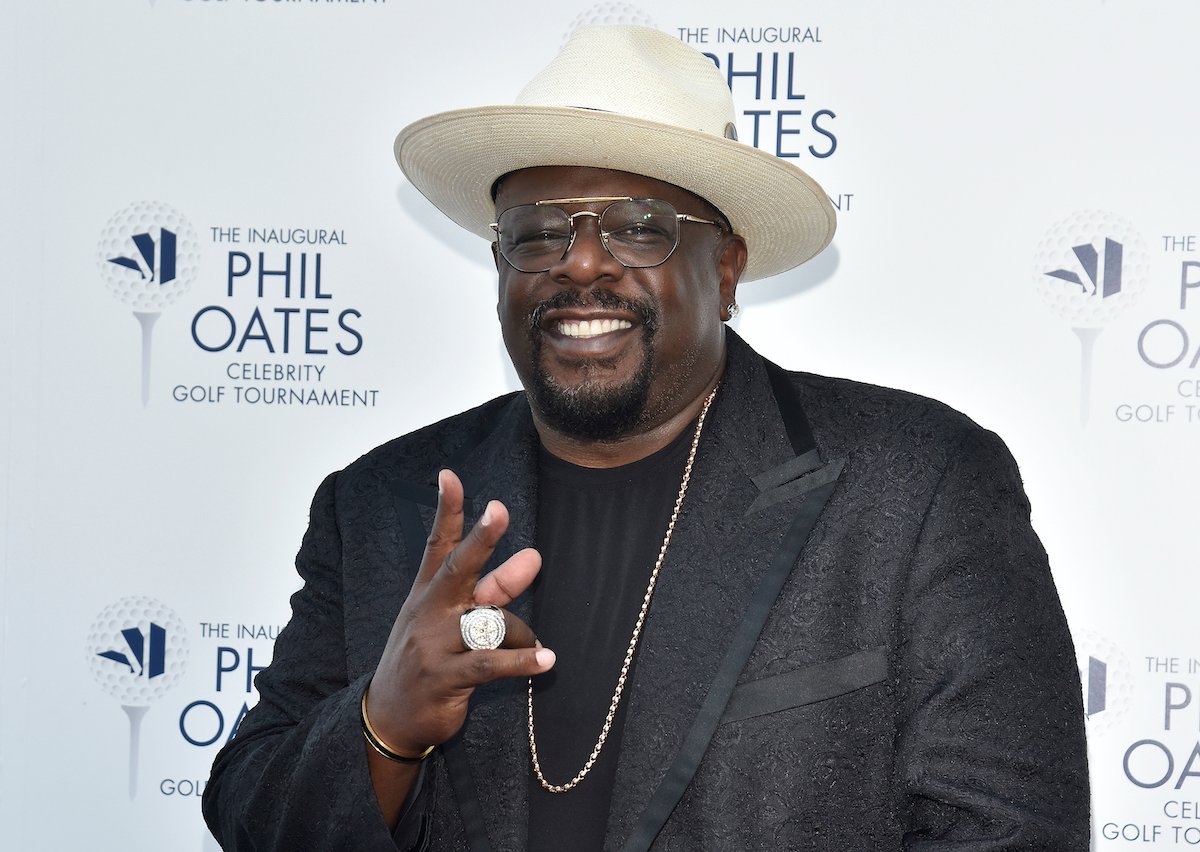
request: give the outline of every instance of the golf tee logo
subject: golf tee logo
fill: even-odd
[[[180,618],[167,606],[149,597],[135,596],[121,599],[103,610],[97,617],[88,636],[86,650],[89,665],[95,679],[102,689],[119,701],[129,721],[129,753],[128,790],[131,800],[136,795],[138,774],[141,723],[151,704],[175,686],[185,671],[188,651],[186,631]]]
[[[143,406],[148,404],[150,392],[152,330],[162,311],[187,292],[198,268],[198,244],[193,227],[179,212],[168,206],[157,202],[138,202],[116,213],[102,232],[97,251],[97,261],[100,273],[112,295],[131,309],[141,328],[141,399]]]
[[[1125,311],[1143,293],[1148,262],[1146,249],[1140,236],[1130,223],[1110,213],[1099,211],[1080,211],[1057,223],[1046,233],[1035,255],[1033,274],[1035,287],[1045,303],[1069,324],[1080,342],[1081,351],[1080,370],[1079,415],[1081,425],[1086,426],[1089,418],[1094,347],[1103,327]]]

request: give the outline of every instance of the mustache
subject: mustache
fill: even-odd
[[[660,320],[659,313],[655,306],[647,300],[631,299],[619,296],[610,290],[597,287],[582,291],[575,289],[565,289],[558,292],[553,296],[536,304],[529,315],[530,331],[536,334],[541,328],[541,323],[546,313],[551,310],[567,308],[583,308],[594,307],[629,312],[636,316],[647,334],[658,330]]]

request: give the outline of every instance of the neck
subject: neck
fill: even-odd
[[[544,422],[535,409],[532,413],[535,427],[544,448],[559,459],[584,467],[603,468],[616,467],[640,460],[663,448],[694,422],[703,408],[706,399],[722,378],[724,367],[723,361],[698,395],[673,414],[612,441],[599,441],[578,438],[561,432]]]

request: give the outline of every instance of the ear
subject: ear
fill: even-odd
[[[728,306],[736,302],[736,290],[748,258],[748,248],[743,238],[735,234],[725,236],[718,260],[720,303],[720,309],[723,317]]]
[[[493,241],[490,246],[495,266],[498,272],[500,271],[500,258],[498,250],[498,241]]]

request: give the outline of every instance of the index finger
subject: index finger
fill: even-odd
[[[449,469],[441,469],[437,475],[438,495],[435,515],[415,583],[426,583],[430,581],[439,567],[462,538],[464,516],[463,511],[464,496],[462,484],[458,477]]]
[[[431,592],[435,589],[448,589],[457,603],[470,602],[473,597],[473,591],[480,578],[483,569],[508,526],[508,513],[503,504],[494,500],[488,503],[478,521],[471,529],[450,551],[432,576],[430,582]]]

